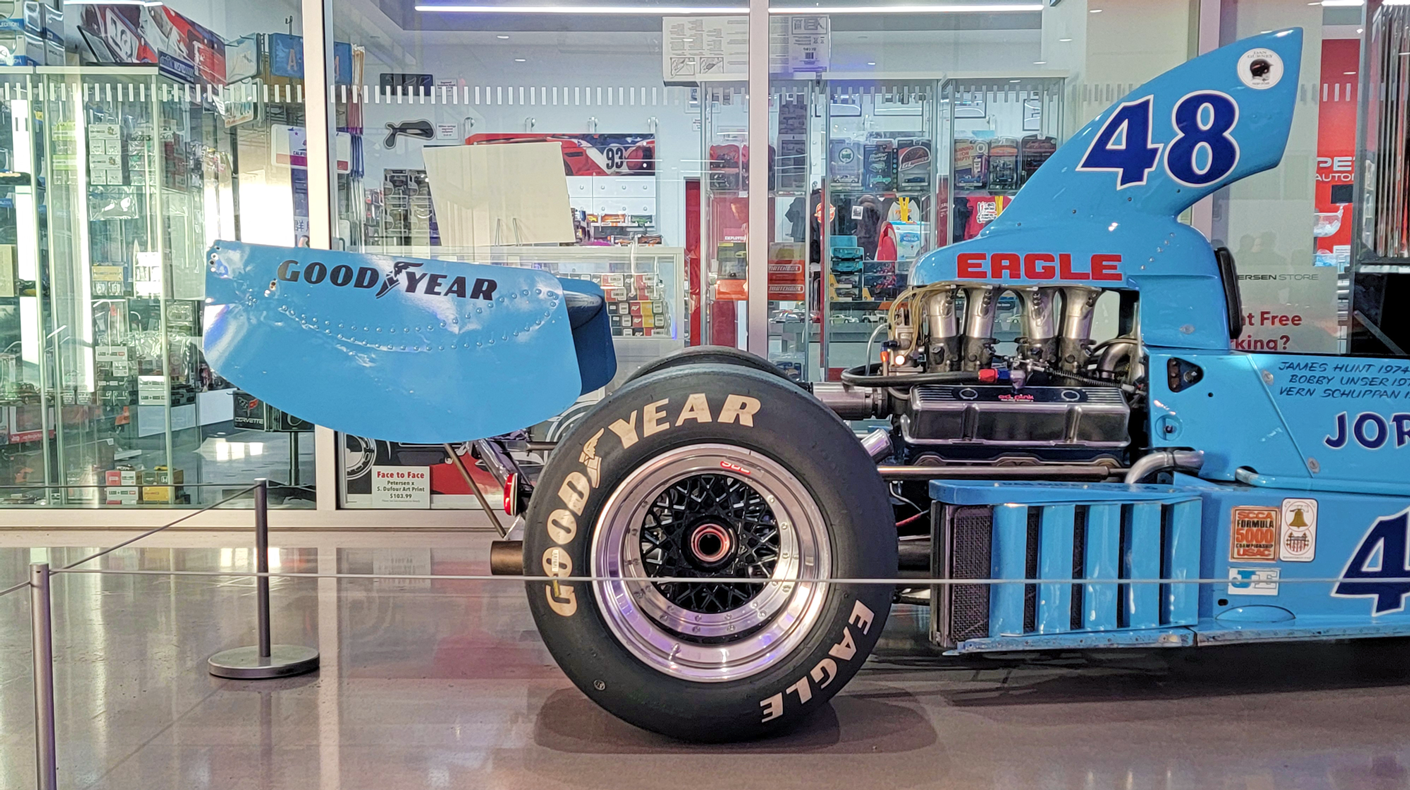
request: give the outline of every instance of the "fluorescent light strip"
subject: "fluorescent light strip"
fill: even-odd
[[[906,14],[1030,12],[1042,11],[1044,7],[1040,2],[1032,4],[977,4],[955,5],[899,5],[819,7],[771,7],[768,11],[772,14],[815,14],[819,15],[838,14]]]
[[[580,15],[677,15],[747,14],[748,6],[732,7],[711,6],[691,7],[617,6],[517,6],[498,5],[494,6],[470,5],[417,5],[414,10],[422,12],[470,13],[475,14],[557,14]]]
[[[415,5],[415,11],[422,12],[485,14],[553,14],[576,15],[638,15],[643,16],[748,14],[748,7],[711,6],[691,7],[657,6],[605,6]],[[788,7],[773,7],[768,10],[772,14],[910,14],[1032,12],[1041,11],[1044,6],[1040,3],[1026,4],[907,5],[887,6]]]
[[[1322,0],[1320,4],[1324,7],[1358,7],[1364,5],[1364,0]]]

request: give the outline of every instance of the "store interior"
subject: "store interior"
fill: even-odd
[[[653,12],[554,14],[436,8],[403,0],[333,2],[334,246],[354,251],[529,266],[592,280],[607,290],[620,369],[612,388],[640,365],[691,344],[747,346],[749,336],[767,335],[767,356],[794,380],[823,381],[875,358],[875,334],[919,255],[981,232],[1057,145],[1125,90],[1188,57],[1199,44],[1200,3],[1070,1],[1040,10],[1018,2],[987,4],[984,11],[919,13],[881,7],[862,13],[836,2],[772,15],[769,141],[749,141],[747,83],[732,61],[712,73],[687,74],[672,59],[698,36],[740,37],[724,15],[683,18]],[[275,505],[312,508],[317,498],[314,427],[238,391],[205,364],[201,351],[202,252],[216,239],[294,246],[310,242],[300,5],[276,0],[241,3],[180,0],[160,7],[70,3],[54,27],[39,23],[45,60],[0,67],[7,173],[0,175],[0,245],[7,245],[14,277],[0,287],[0,369],[6,442],[0,448],[1,497],[9,504],[75,507],[171,507],[211,503],[254,474],[284,483]],[[1350,195],[1327,207],[1308,185],[1332,134],[1318,123],[1335,101],[1300,103],[1289,156],[1272,191],[1268,179],[1224,191],[1206,214],[1187,218],[1250,261],[1245,303],[1295,306],[1307,317],[1291,332],[1249,330],[1246,343],[1333,353],[1347,344]],[[524,219],[482,228],[442,220],[452,185],[427,160],[533,140],[561,145],[572,233],[562,239],[560,182],[505,168],[468,188],[523,203]],[[446,450],[341,437],[337,443],[337,507],[379,507],[359,471],[376,464],[422,463],[435,471],[431,507],[474,507],[474,497]],[[1309,29],[1303,82],[1351,90],[1355,73],[1322,74],[1323,42],[1357,40],[1359,9],[1291,3],[1231,3],[1220,21],[1226,37],[1290,23]],[[770,151],[768,256],[748,251],[749,149]],[[768,266],[768,326],[748,326],[747,273]],[[1000,304],[999,341],[1018,337],[1009,296]],[[541,435],[563,431],[568,416],[535,428]],[[1355,151],[1354,120],[1335,143]],[[1314,238],[1306,216],[1325,220]]]

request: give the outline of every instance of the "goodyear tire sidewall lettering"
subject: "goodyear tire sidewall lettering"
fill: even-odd
[[[624,451],[637,444],[643,436],[652,436],[686,425],[721,424],[753,428],[755,418],[764,408],[762,401],[753,395],[734,393],[712,399],[704,392],[692,392],[683,399],[663,398],[646,403],[611,421],[611,431],[600,427],[575,448],[578,431],[573,432],[563,452],[577,455],[577,465],[570,469],[554,491],[540,491],[538,496],[551,495],[554,507],[543,523],[551,544],[544,552],[541,563],[545,576],[557,579],[571,577],[572,559],[565,563],[558,557],[568,557],[566,550],[582,532],[584,514],[601,481],[603,459],[597,452],[613,449]],[[571,617],[578,612],[578,589],[574,583],[555,581],[545,585],[544,594],[552,611],[560,616]],[[608,416],[620,410],[606,409]],[[609,434],[611,438],[604,445],[602,439]]]
[[[593,538],[605,502],[631,473],[653,458],[679,448],[704,444],[728,444],[768,456],[794,474],[820,508],[831,546],[834,578],[894,576],[896,564],[894,522],[883,482],[849,427],[807,393],[781,377],[733,366],[703,364],[663,370],[628,383],[583,418],[559,444],[538,481],[526,516],[525,573],[545,577],[527,583],[530,606],[547,648],[572,681],[586,695],[621,718],[648,729],[706,741],[728,731],[738,738],[786,727],[804,718],[845,685],[870,652],[889,611],[891,589],[878,585],[830,585],[820,618],[797,648],[765,670],[739,680],[715,683],[691,682],[650,667],[631,654],[609,630],[594,585],[581,579],[591,575]],[[786,693],[779,714],[764,722],[761,704],[793,686],[809,698],[800,706],[798,690]],[[849,619],[855,610],[866,613],[872,624],[865,632]]]

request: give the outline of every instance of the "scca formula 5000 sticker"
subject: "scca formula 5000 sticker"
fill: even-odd
[[[1231,541],[1230,560],[1235,561],[1251,561],[1274,562],[1277,557],[1279,519],[1279,510],[1273,508],[1244,506],[1231,508]]]

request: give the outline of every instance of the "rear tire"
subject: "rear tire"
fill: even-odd
[[[632,373],[628,378],[627,383],[664,370],[695,365],[731,365],[766,373],[788,380],[786,374],[774,364],[763,358],[730,346],[705,345],[685,348],[670,355],[653,360]]]
[[[700,365],[659,372],[619,389],[574,428],[545,467],[527,514],[524,542],[525,573],[550,577],[601,577],[595,582],[549,579],[526,583],[532,613],[548,649],[571,680],[598,705],[634,725],[682,739],[700,741],[742,740],[781,731],[813,714],[856,673],[881,633],[889,611],[892,585],[821,584],[827,578],[893,578],[897,567],[895,530],[886,492],[875,466],[847,426],[813,397],[779,377],[734,366]],[[770,578],[770,583],[651,582],[651,578]]]

